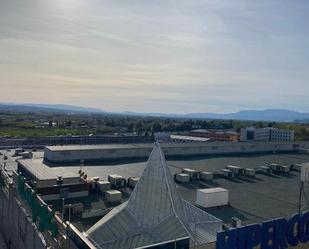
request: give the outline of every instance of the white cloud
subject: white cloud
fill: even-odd
[[[309,109],[305,100],[309,91],[308,79],[309,33],[307,28],[309,3],[305,1],[282,1],[266,0],[250,2],[244,0],[230,1],[201,0],[187,1],[122,1],[82,0],[50,1],[18,0],[0,1],[0,82],[3,93],[1,102],[44,102],[74,104],[98,107],[114,111],[130,110],[158,112],[164,110],[168,112],[207,112],[212,111],[225,112],[248,108],[289,108],[305,111]]]

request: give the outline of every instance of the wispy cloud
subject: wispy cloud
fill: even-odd
[[[0,81],[2,92],[2,102],[43,102],[85,105],[116,111],[126,110],[159,112],[163,110],[167,112],[226,112],[249,108],[286,108],[308,111],[309,83],[309,31],[307,27],[309,6],[309,1],[265,0],[250,2],[243,0],[230,1],[200,0],[190,0],[128,1],[76,0],[33,1],[12,0],[0,2]]]

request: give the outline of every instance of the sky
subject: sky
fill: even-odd
[[[189,0],[158,0],[154,1],[136,0],[51,0],[0,0],[0,102],[66,104],[100,108],[109,111],[126,111],[176,113],[209,112],[225,113],[249,109],[281,108],[305,112],[309,111],[309,1],[305,0]]]

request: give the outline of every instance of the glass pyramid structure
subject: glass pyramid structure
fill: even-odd
[[[115,208],[111,211],[86,232],[88,237],[98,248],[107,249],[128,249],[142,247],[147,245],[188,238],[190,238],[190,245],[200,245],[216,241],[216,232],[220,230],[223,222],[184,200],[180,196],[176,188],[172,175],[171,175],[159,144],[155,143],[142,176],[137,184],[128,201]]]

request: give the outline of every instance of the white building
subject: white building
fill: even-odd
[[[289,142],[294,141],[294,131],[278,129],[279,128],[273,128],[271,127],[265,128],[247,127],[241,129],[240,140],[241,141],[260,141],[281,142]]]
[[[294,131],[285,130],[279,129],[273,129],[275,128],[271,129],[270,137],[270,141],[279,142],[287,142],[294,141]]]

